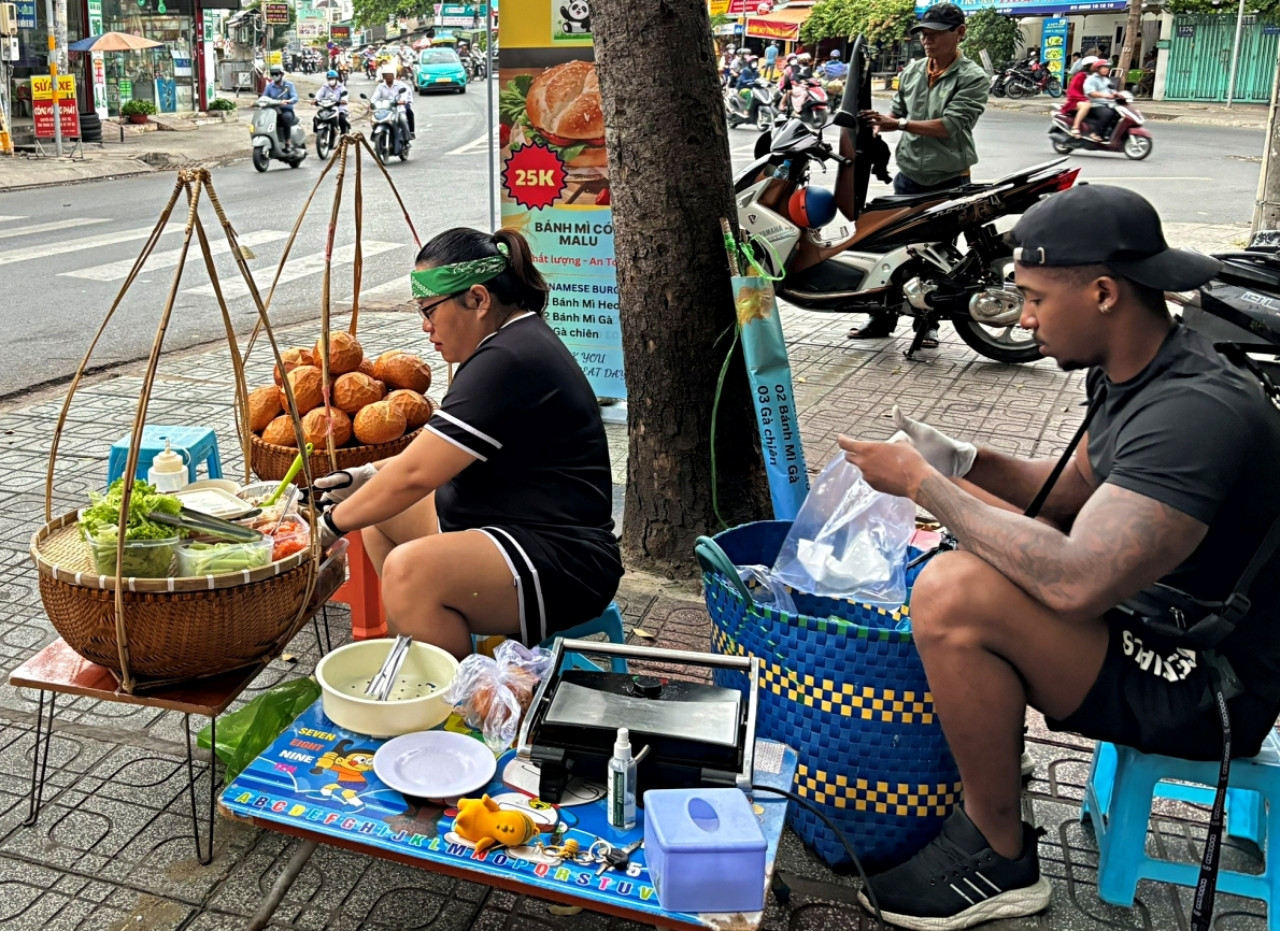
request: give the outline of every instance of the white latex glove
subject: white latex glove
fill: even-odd
[[[896,404],[892,410],[894,423],[900,432],[893,438],[906,437],[932,467],[947,477],[962,477],[970,471],[976,459],[977,449],[973,444],[953,439],[935,428],[906,416]]]
[[[322,493],[318,500],[319,504],[332,505],[347,499],[376,474],[377,470],[373,464],[366,464],[354,468],[336,471],[314,481],[313,487]]]
[[[318,519],[318,527],[322,552],[327,552],[343,535],[334,523],[331,516],[333,509],[332,505],[323,511]]]

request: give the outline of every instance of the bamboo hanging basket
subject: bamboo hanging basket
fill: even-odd
[[[337,166],[334,197],[328,220],[321,302],[320,366],[325,411],[330,410],[330,359],[332,259],[336,232],[343,198],[349,153],[354,152],[354,229],[355,233],[351,321],[347,332],[354,338],[357,333],[363,266],[362,238],[363,214],[362,159],[366,152],[385,179],[402,213],[416,246],[421,247],[421,242],[403,201],[390,175],[361,133],[349,133],[342,138],[316,182],[286,242],[274,279],[263,304],[265,313],[269,308],[297,237],[314,199],[330,170]],[[352,468],[386,459],[404,451],[421,432],[420,427],[391,442],[375,445],[335,446],[331,435],[325,448],[310,457],[309,476],[299,473],[294,482],[305,485],[334,471]],[[247,417],[241,417],[238,424],[252,470],[263,481],[282,481],[297,453],[297,449],[269,443],[253,432]],[[265,321],[265,315],[247,342],[242,363],[246,364]],[[308,412],[297,411],[290,391],[286,412],[296,419]]]
[[[199,578],[122,578],[129,506],[134,489],[142,433],[163,345],[193,238],[198,242],[223,320],[234,371],[237,418],[247,420],[248,395],[236,338],[199,211],[202,195],[211,203],[254,302],[277,363],[282,365],[276,341],[242,249],[212,187],[207,169],[179,171],[174,190],[159,220],[90,345],[69,388],[53,435],[46,478],[45,525],[35,533],[30,548],[45,609],[57,633],[78,654],[115,672],[126,693],[170,681],[197,678],[254,666],[279,654],[317,606],[312,604],[321,570],[321,548],[312,513],[310,548],[258,570]],[[154,249],[182,193],[188,203],[185,237],[153,344],[135,417],[125,470],[114,575],[99,574],[78,531],[76,513],[52,516],[52,497],[59,444],[72,401],[102,335]],[[345,557],[339,556],[324,563],[325,574],[345,572]],[[302,441],[301,422],[294,416],[295,437]],[[249,450],[245,444],[246,480]],[[285,386],[293,407],[292,390]]]

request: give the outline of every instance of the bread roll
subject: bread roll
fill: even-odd
[[[275,418],[263,429],[262,439],[267,443],[296,449],[297,445],[292,419],[287,415],[282,415]]]
[[[386,387],[381,381],[357,371],[340,375],[334,383],[332,398],[334,406],[349,414],[354,414],[367,405],[382,400],[386,394]]]
[[[288,379],[293,391],[299,414],[303,414],[323,404],[322,374],[319,368],[309,365],[300,365],[287,374]],[[288,400],[283,387],[280,391],[280,402],[282,410],[288,411]]]
[[[431,371],[426,362],[419,357],[400,350],[394,350],[380,355],[375,364],[375,377],[382,381],[391,389],[409,389],[424,395],[431,383]]]
[[[363,445],[378,445],[391,442],[403,436],[406,428],[405,416],[395,407],[386,401],[378,401],[363,408],[355,415],[354,428],[356,436]]]
[[[376,378],[376,374],[374,362],[366,357],[361,362],[357,370],[358,371],[372,378]]]
[[[350,440],[352,433],[352,425],[350,417],[343,411],[335,407],[329,408],[327,412],[325,408],[319,407],[306,414],[301,421],[306,442],[313,443],[317,452],[327,448],[327,440],[329,429],[333,432],[334,447],[341,447]]]
[[[603,147],[605,127],[597,74],[593,62],[571,61],[544,71],[533,80],[526,96],[526,113],[531,124],[556,144],[584,143],[588,146],[581,154],[566,163],[569,168],[602,167],[607,166],[607,153]]]
[[[281,413],[282,409],[280,402],[279,389],[274,386],[266,386],[255,389],[249,393],[248,400],[250,427],[254,433],[261,433],[271,421]]]
[[[363,349],[353,336],[344,331],[330,333],[329,352],[329,371],[331,375],[338,375],[357,370],[363,360]],[[314,366],[320,367],[322,359],[322,340],[318,340],[312,352]]]
[[[407,389],[398,389],[387,394],[386,400],[398,409],[406,417],[406,430],[413,430],[427,423],[434,411],[434,407],[431,401],[417,392]]]
[[[312,356],[310,350],[302,348],[292,347],[281,350],[280,354],[284,364],[284,370],[286,374],[301,365],[312,365]],[[273,369],[273,379],[277,387],[282,386],[282,377],[279,365],[275,365]]]

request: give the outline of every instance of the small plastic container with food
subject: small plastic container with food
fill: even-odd
[[[275,542],[272,538],[264,536],[260,541],[250,543],[214,542],[190,542],[183,545],[177,550],[178,576],[183,577],[201,577],[235,573],[267,567],[273,560],[272,556]]]
[[[180,542],[180,535],[125,541],[120,576],[128,578],[167,578],[174,551]],[[90,548],[96,570],[101,575],[112,576],[116,575],[117,534],[114,527],[104,527],[93,537],[86,540]]]
[[[261,508],[261,513],[256,519],[269,520],[268,529],[286,513],[293,514],[298,513],[298,502],[296,496],[291,502],[289,493],[282,494],[274,504],[264,507],[263,502],[272,496],[280,483],[272,481],[254,483],[244,486],[237,491],[236,497],[256,508]]]
[[[264,516],[253,519],[248,525],[267,534],[273,542],[271,561],[277,561],[307,549],[310,545],[311,532],[308,522],[296,514],[289,514],[281,518]]]

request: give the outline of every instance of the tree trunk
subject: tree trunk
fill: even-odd
[[[1276,72],[1273,81],[1263,157],[1261,167],[1251,231],[1253,238],[1262,233],[1270,233],[1269,240],[1273,245],[1280,240],[1280,198],[1280,122],[1277,118],[1277,110],[1280,105],[1280,56],[1278,56]]]
[[[1117,68],[1119,80],[1117,86],[1119,90],[1124,90],[1127,82],[1127,75],[1135,56],[1135,50],[1138,39],[1141,19],[1141,9],[1143,0],[1128,0],[1128,14],[1123,44]]]
[[[705,0],[592,0],[593,39],[605,119],[628,408],[629,451],[622,548],[629,567],[675,576],[692,576],[697,570],[691,549],[697,536],[720,528],[712,507],[711,418],[717,380],[730,340],[716,341],[735,321],[732,285],[719,222],[722,217],[736,222],[727,131]],[[716,459],[721,513],[730,524],[771,517],[767,485],[741,351],[726,376],[718,417]]]

